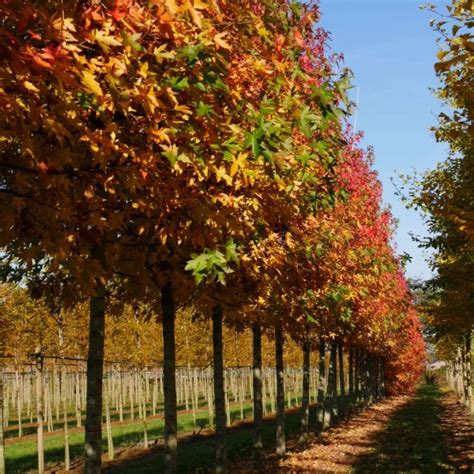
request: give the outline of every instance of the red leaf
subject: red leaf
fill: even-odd
[[[294,34],[294,37],[296,41],[299,46],[304,47],[305,43],[304,44],[304,39],[300,32],[298,31],[297,30]]]

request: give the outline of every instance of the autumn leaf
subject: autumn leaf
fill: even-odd
[[[103,95],[102,89],[101,89],[100,85],[95,78],[94,74],[90,71],[84,70],[82,73],[82,82],[87,89],[88,90],[93,93],[99,96]]]
[[[226,32],[223,32],[216,34],[213,39],[213,40],[219,48],[227,49],[229,50],[232,48],[231,47],[223,38],[228,35],[227,34]]]

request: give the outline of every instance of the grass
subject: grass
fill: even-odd
[[[13,418],[9,420],[9,425],[5,430],[5,439],[13,438],[18,439],[18,418]],[[33,416],[33,424],[30,423],[30,417],[22,417],[22,422],[24,425],[22,428],[22,436],[37,433],[35,418]],[[134,406],[134,420],[131,420],[130,412],[131,408],[129,405],[123,408],[123,421],[130,421],[139,420],[139,410],[137,405]],[[68,411],[68,426],[71,430],[77,427],[76,413],[73,411]],[[53,430],[62,430],[64,425],[63,419],[57,420],[55,414],[53,416]],[[112,422],[119,421],[119,412],[114,410],[115,411],[111,411],[110,417]],[[161,399],[156,406],[156,414],[158,415],[163,412],[163,402]],[[198,409],[207,406],[207,400],[201,397],[198,401]],[[147,416],[151,416],[152,412],[152,407],[151,403],[147,403]],[[85,412],[81,411],[81,421],[83,426],[85,419]],[[177,410],[185,410],[185,404],[177,405]],[[44,424],[45,433],[48,433],[46,420]]]
[[[37,460],[36,440],[24,440],[24,441],[6,445],[6,467],[8,473],[23,473],[36,470]],[[143,422],[139,420],[131,421],[127,419],[123,424],[113,425],[113,439],[115,448],[135,445],[143,441]],[[51,466],[64,461],[64,441],[63,432],[56,434],[45,436],[45,458],[47,465]],[[204,441],[195,449],[195,445],[186,448],[186,466],[195,466],[198,459],[203,460],[209,458],[211,465],[214,459],[214,447],[212,442]],[[82,430],[69,432],[70,459],[81,456],[83,451],[84,435]],[[164,432],[164,419],[148,419],[147,424],[148,439],[151,444],[155,439],[162,439]],[[192,413],[178,414],[178,429],[181,433],[192,432],[194,427]],[[207,410],[196,412],[196,422],[198,430],[209,426],[209,414]],[[248,442],[243,443],[251,450],[251,437],[246,429],[244,434],[236,435],[236,439],[238,446],[242,444],[239,438],[248,438]],[[240,405],[231,405],[231,421],[240,419]],[[252,412],[252,406],[247,402],[244,406],[244,417],[250,417]],[[105,453],[107,446],[104,428],[102,445]],[[290,419],[288,428],[292,430],[292,423]],[[156,467],[155,470],[142,472],[157,472]],[[267,406],[270,412],[270,402]],[[75,427],[75,421],[70,423]]]
[[[203,436],[180,444],[181,452],[185,451],[185,455],[178,455],[178,473],[205,473],[214,471],[215,457],[215,444],[212,436],[205,437]],[[229,466],[244,458],[252,458],[252,430],[250,426],[228,429],[227,440]],[[157,453],[149,456],[141,457],[138,461],[114,466],[106,470],[107,473],[120,474],[126,474],[132,472],[136,474],[154,474],[158,472],[163,472],[163,456],[161,450]],[[300,425],[300,415],[298,409],[286,413],[286,437],[293,438],[299,433]],[[271,449],[275,442],[275,419],[264,420],[262,437],[265,450]],[[313,406],[310,416],[313,420],[315,415]]]
[[[186,456],[179,456],[179,472],[206,472],[214,466],[215,452],[213,436],[197,436],[189,440],[184,441],[182,449],[186,451]],[[8,473],[16,473],[35,472],[37,464],[36,439],[15,442],[6,446],[6,467]],[[123,424],[116,424],[112,425],[114,448],[120,448],[132,446],[143,443],[143,422],[138,419],[132,421],[127,417]],[[228,440],[228,458],[230,463],[239,458],[252,455],[252,436],[251,427],[240,427],[235,429],[229,429]],[[45,454],[46,466],[52,467],[64,461],[64,442],[63,431],[45,436]],[[163,460],[161,453],[141,459],[139,465],[133,467],[133,473],[154,473],[162,471]],[[151,445],[157,439],[162,440],[164,433],[164,420],[160,418],[147,418],[147,425],[148,440]],[[69,443],[71,460],[82,456],[84,439],[83,430],[69,432]],[[300,427],[300,416],[298,410],[291,410],[287,412],[286,423],[286,433],[289,438],[297,435]],[[263,432],[264,449],[271,449],[275,440],[275,420],[264,420]],[[193,418],[191,413],[178,413],[178,429],[180,433],[193,432]],[[196,413],[197,430],[209,427],[209,412],[205,409]],[[240,420],[240,404],[231,404],[231,421]],[[248,400],[244,405],[244,416],[248,419],[252,414],[252,407]],[[114,472],[131,472],[129,467],[118,467],[113,468]],[[103,449],[106,453],[107,444],[104,426],[103,433]],[[311,410],[310,419],[315,419],[314,406]],[[270,413],[271,405],[267,402],[267,412]],[[75,421],[71,420],[71,425],[75,428]],[[117,414],[112,418],[118,418]],[[184,410],[182,405],[179,409]]]
[[[374,441],[374,448],[362,456],[355,467],[353,472],[362,474],[373,473],[424,473],[428,474],[448,472],[454,472],[453,467],[448,463],[446,450],[442,440],[441,421],[440,415],[442,411],[441,400],[442,395],[438,385],[433,383],[424,383],[418,390],[413,398],[405,405],[393,414],[384,430],[378,434]]]
[[[215,467],[215,442],[212,436],[203,436],[180,443],[179,449],[181,453],[178,457],[178,473],[201,473],[214,472]],[[226,436],[227,446],[228,466],[243,459],[251,459],[253,455],[253,430],[251,425],[229,428]],[[163,471],[164,462],[162,450],[147,456],[143,456],[135,461],[130,461],[121,465],[115,465],[104,471],[110,474],[127,474],[131,472],[135,474],[153,474]],[[285,430],[287,439],[295,439],[300,433],[300,412],[297,408],[286,412],[285,423]],[[267,451],[272,450],[275,445],[276,419],[272,418],[264,419],[262,430],[263,449]],[[310,420],[316,420],[316,407],[313,403],[310,407]],[[251,414],[251,407],[246,407],[246,413]],[[341,406],[341,400],[337,398],[336,403]],[[310,430],[314,430],[315,426],[310,426]],[[266,408],[271,408],[269,403]],[[232,466],[229,471],[232,472]]]

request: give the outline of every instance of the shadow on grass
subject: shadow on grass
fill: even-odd
[[[448,462],[447,454],[443,441],[441,425],[441,393],[437,384],[429,383],[421,386],[412,399],[393,414],[384,430],[378,433],[371,442],[374,448],[360,457],[354,468],[354,473],[390,473],[411,472],[431,474],[456,471]]]
[[[183,441],[179,444],[178,473],[201,473],[214,472],[215,454],[215,436],[209,435],[199,435]],[[132,472],[136,474],[147,474],[163,472],[164,461],[162,449],[159,448],[148,453],[138,452],[136,456],[106,467],[104,473],[123,474]],[[253,450],[253,424],[247,420],[247,422],[227,429],[228,461],[231,473],[233,463],[252,456]],[[286,435],[289,438],[295,437],[300,430],[300,412],[297,408],[287,412],[285,417]],[[275,442],[275,418],[268,418],[263,421],[262,437],[265,450],[271,449]],[[251,408],[246,406],[245,415],[251,415]],[[311,418],[315,417],[314,407],[311,407]]]

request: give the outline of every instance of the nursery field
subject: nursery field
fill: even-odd
[[[423,28],[410,2],[345,2],[332,17],[326,14],[337,2],[310,0],[0,0],[0,473],[110,473],[357,472],[472,472],[472,413],[474,409],[472,370],[474,243],[474,1],[450,0],[421,6],[431,37]],[[361,63],[364,103],[360,108],[361,88],[325,23],[331,18],[347,22],[340,30],[351,58]],[[372,130],[357,129],[359,116]]]

